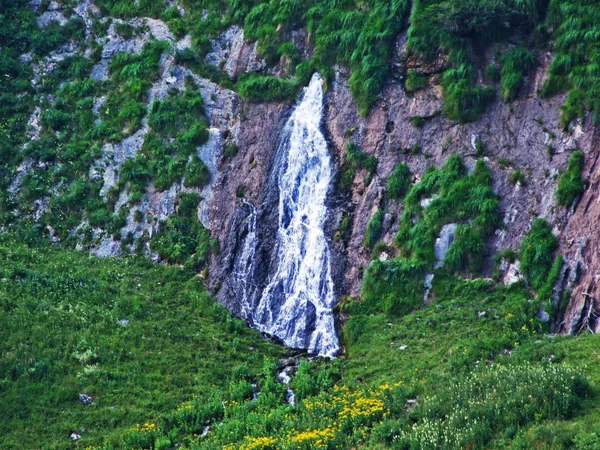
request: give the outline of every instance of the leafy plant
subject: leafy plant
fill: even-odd
[[[550,225],[544,219],[536,219],[533,223],[530,231],[522,242],[520,252],[520,268],[526,279],[535,289],[540,289],[548,278],[552,265],[555,251],[558,247],[558,242],[556,238],[552,233]]]
[[[559,178],[558,187],[555,194],[558,204],[567,207],[571,205],[581,196],[585,189],[585,182],[582,177],[582,173],[584,166],[584,156],[582,151],[576,151],[571,155],[567,169]]]
[[[370,248],[374,246],[382,231],[384,212],[380,207],[370,219],[367,225],[363,242],[363,246]]]
[[[386,191],[389,197],[393,199],[401,199],[406,193],[411,183],[411,174],[408,166],[404,163],[400,163],[395,166],[394,170],[388,179],[386,187]]]

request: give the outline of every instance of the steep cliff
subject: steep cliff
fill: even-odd
[[[2,42],[22,67],[21,73],[5,71],[6,97],[4,142],[2,212],[3,227],[16,229],[29,239],[45,233],[56,242],[81,247],[103,257],[136,252],[203,271],[210,290],[236,314],[253,323],[252,310],[272,278],[277,258],[281,155],[284,128],[313,69],[326,70],[322,127],[332,159],[333,180],[327,191],[324,231],[331,257],[331,273],[335,298],[360,297],[364,274],[372,259],[386,260],[404,253],[395,241],[405,206],[401,198],[388,195],[387,183],[399,164],[405,163],[411,176],[408,185],[418,184],[430,166],[439,167],[457,153],[470,173],[481,158],[489,168],[502,222],[485,242],[484,262],[480,271],[459,270],[461,277],[493,276],[508,283],[521,278],[516,260],[494,257],[511,248],[516,255],[535,218],[549,221],[565,260],[551,297],[555,316],[540,310],[541,319],[552,321],[551,329],[574,334],[585,328],[596,331],[597,272],[595,220],[598,133],[591,114],[565,117],[571,94],[540,95],[556,75],[550,68],[555,56],[551,45],[535,47],[530,26],[519,9],[494,13],[507,15],[508,37],[488,39],[485,45],[470,44],[473,81],[468,95],[486,97],[482,105],[449,108],[448,72],[457,64],[452,49],[441,48],[432,57],[415,50],[418,31],[406,32],[410,2],[399,2],[390,16],[380,63],[385,69],[378,95],[372,96],[374,75],[358,86],[355,74],[372,75],[363,62],[341,56],[330,69],[318,65],[326,44],[308,33],[298,17],[275,30],[288,45],[273,56],[266,37],[254,30],[247,37],[242,23],[219,23],[219,12],[194,10],[194,2],[145,3],[128,10],[117,1],[30,2],[33,15],[22,18],[40,36],[52,36],[53,45],[23,38],[11,48],[6,29]],[[589,180],[582,197],[561,206],[556,195],[560,176],[577,150],[583,151],[583,177]],[[497,72],[509,66],[504,55],[521,50],[513,41],[531,42],[519,81],[495,99],[477,89],[493,90]],[[380,215],[374,243],[365,244],[369,223],[374,215]],[[419,25],[421,5],[412,5],[411,28]],[[542,23],[538,15],[556,7],[538,2],[535,21]],[[445,249],[451,245],[455,228],[446,228]],[[467,39],[485,35],[478,23]],[[207,30],[185,28],[196,20]],[[457,33],[454,25],[444,24],[446,33]],[[306,60],[318,61],[307,71]],[[426,302],[433,300],[421,285]],[[257,248],[248,248],[249,235]]]

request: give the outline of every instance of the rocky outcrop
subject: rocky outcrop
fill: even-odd
[[[600,258],[598,250],[600,246],[600,234],[597,227],[600,222],[600,167],[598,160],[600,153],[600,132],[590,123],[586,123],[589,145],[584,148],[586,164],[584,176],[588,181],[588,186],[580,200],[572,207],[573,211],[568,219],[563,221],[563,225],[560,230],[560,251],[565,257],[568,265],[569,275],[569,282],[566,289],[571,291],[570,301],[560,328],[562,332],[577,333],[587,329],[597,332],[600,326],[597,320],[596,311],[600,311]]]
[[[406,93],[398,76],[390,79],[382,94],[381,99],[365,119],[360,117],[348,87],[348,73],[343,69],[338,69],[328,97],[327,131],[339,161],[343,161],[345,144],[350,140],[357,142],[363,151],[378,158],[377,174],[368,186],[364,183],[366,173],[359,173],[342,209],[353,216],[352,229],[345,250],[347,264],[343,291],[355,296],[360,294],[362,268],[369,264],[370,254],[361,246],[365,230],[374,207],[381,204],[386,180],[398,162],[405,162],[417,179],[429,165],[440,166],[451,154],[460,153],[468,168],[472,168],[479,157],[476,153],[476,141],[480,138],[484,146],[483,157],[491,170],[494,190],[498,194],[505,223],[490,243],[490,255],[506,248],[517,250],[533,219],[540,216],[555,224],[557,235],[565,228],[568,211],[557,207],[554,196],[559,171],[565,169],[572,150],[579,148],[591,154],[593,129],[589,125],[576,127],[572,135],[559,127],[559,107],[565,99],[561,96],[542,100],[535,95],[546,68],[542,66],[529,76],[518,100],[508,105],[497,99],[477,121],[467,124],[460,124],[450,120],[440,113],[443,107],[439,87],[432,85],[411,95]],[[389,201],[385,208],[394,215],[384,232],[388,243],[398,227],[401,205]],[[525,173],[525,183],[512,184],[509,176],[514,169]],[[417,129],[409,120],[415,116],[426,118],[423,126]]]

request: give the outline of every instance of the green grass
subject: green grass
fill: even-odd
[[[186,264],[192,269],[197,271],[206,263],[211,253],[210,236],[210,230],[206,229],[197,219],[197,210],[200,200],[200,196],[194,192],[180,193],[177,200],[177,212],[160,225],[158,232],[151,238],[151,248],[164,260],[171,263]]]
[[[568,90],[568,96],[561,110],[560,125],[567,129],[572,121],[578,118],[582,118],[586,109],[593,111],[596,118],[600,113],[598,73],[600,61],[598,53],[594,51],[600,40],[598,30],[600,15],[600,10],[595,3],[584,0],[565,2],[550,0],[546,24],[553,35],[555,56],[548,70],[549,76],[541,90],[540,96],[550,96]]]
[[[368,185],[376,171],[378,163],[377,157],[373,155],[368,156],[363,152],[360,149],[354,141],[349,141],[346,146],[346,153],[344,161],[341,168],[339,177],[337,182],[339,191],[345,192],[350,189],[354,180],[357,171],[366,169],[367,173],[365,180],[365,184]]]
[[[481,269],[485,252],[485,242],[499,224],[498,201],[491,186],[490,171],[482,160],[478,161],[474,171],[469,176],[459,155],[452,155],[441,168],[430,167],[423,176],[421,181],[409,190],[404,200],[405,208],[402,215],[400,228],[395,238],[395,244],[399,253],[397,257],[386,261],[373,261],[366,271],[361,294],[363,301],[350,306],[351,311],[383,311],[390,315],[405,314],[422,302],[424,290],[423,282],[426,271],[432,271],[435,261],[434,244],[443,226],[450,223],[458,223],[455,239],[449,248],[444,262],[445,266],[454,273],[470,272],[476,275]],[[424,199],[430,199],[428,206],[421,205]]]
[[[555,194],[558,204],[562,206],[570,207],[575,201],[581,197],[585,189],[586,183],[582,177],[582,173],[584,166],[584,156],[582,151],[576,151],[571,155],[567,169],[564,173],[562,173],[559,179],[558,187]]]
[[[373,248],[381,234],[382,230],[384,215],[384,211],[379,207],[370,219],[367,225],[363,242],[363,245],[368,248]]]
[[[29,248],[5,233],[0,238],[0,375],[0,448],[72,448],[69,437],[73,431],[82,434],[80,446],[96,445],[119,436],[135,424],[155,419],[194,397],[207,397],[212,390],[226,387],[232,367],[244,363],[254,372],[261,367],[265,355],[275,358],[283,354],[283,349],[268,344],[240,321],[234,319],[207,295],[195,273],[178,268],[154,264],[142,259],[99,259],[80,252],[45,247]],[[78,402],[80,392],[93,396],[94,405],[83,405]],[[130,321],[126,327],[118,324],[123,318]]]
[[[407,77],[405,83],[405,88],[407,92],[412,93],[424,88],[428,85],[428,80],[426,77],[418,75],[417,71],[413,69],[407,71]]]
[[[536,219],[533,223],[531,229],[521,243],[520,256],[520,269],[526,279],[535,290],[542,288],[547,280],[551,270],[554,258],[554,253],[558,246],[558,239],[553,235],[551,226],[543,219]]]
[[[452,449],[477,448],[537,448],[538,443],[549,443],[547,449],[594,448],[600,443],[597,426],[600,409],[596,406],[600,377],[600,371],[593,361],[598,340],[596,335],[547,337],[545,326],[536,317],[537,308],[523,282],[510,287],[496,286],[488,280],[463,280],[441,272],[434,282],[435,303],[397,319],[376,314],[352,315],[342,329],[347,353],[334,362],[320,361],[302,362],[291,385],[298,395],[296,407],[286,404],[283,386],[275,382],[273,362],[266,362],[259,376],[252,376],[243,365],[232,372],[229,385],[209,398],[184,403],[175,411],[158,419],[159,431],[128,430],[120,442],[142,442],[146,448],[183,444],[190,449],[240,448],[333,449],[343,448]],[[252,381],[261,389],[256,402],[250,399]],[[206,424],[214,425],[205,438],[198,435]],[[575,446],[587,442],[589,447]]]
[[[409,169],[406,163],[398,163],[395,167],[386,184],[386,192],[389,197],[397,200],[402,198],[407,192],[412,181],[412,177]]]
[[[501,78],[501,86],[500,95],[503,101],[510,102],[516,98],[522,85],[524,77],[535,65],[534,57],[530,51],[521,47],[516,47],[506,52],[499,58],[502,65]]]

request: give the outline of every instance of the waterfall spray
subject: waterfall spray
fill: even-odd
[[[277,266],[262,294],[253,315],[253,322],[258,329],[278,337],[289,347],[306,348],[312,353],[332,357],[340,350],[332,310],[335,304],[329,247],[324,232],[324,226],[327,216],[326,197],[332,177],[331,161],[325,138],[320,128],[323,111],[323,82],[320,74],[314,74],[302,98],[284,127],[279,151],[284,151],[283,164],[278,182],[279,194],[279,216],[277,238]]]

